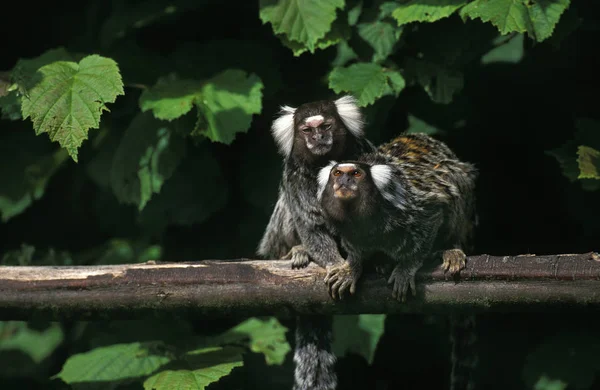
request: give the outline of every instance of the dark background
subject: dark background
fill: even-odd
[[[0,226],[0,254],[26,243],[40,249],[53,248],[76,254],[100,246],[113,237],[142,238],[164,246],[162,260],[175,261],[253,257],[276,197],[281,163],[268,129],[280,104],[294,105],[334,96],[324,80],[336,51],[332,48],[296,57],[273,34],[271,26],[260,24],[257,2],[212,2],[131,32],[108,49],[101,48],[97,40],[101,22],[111,14],[111,4],[93,0],[76,2],[9,2],[0,25],[4,42],[0,57],[0,70],[11,70],[19,58],[35,57],[47,50],[62,45],[75,52],[97,53],[114,58],[120,64],[126,86],[125,92],[102,118],[111,115],[116,131],[122,131],[135,111],[140,90],[127,86],[136,83],[152,85],[164,64],[146,63],[147,69],[120,61],[119,53],[135,42],[143,52],[164,60],[168,69],[171,54],[181,45],[229,39],[256,42],[265,48],[244,66],[244,58],[235,60],[240,68],[257,72],[265,82],[262,113],[255,116],[248,134],[239,134],[232,145],[209,144],[227,179],[229,194],[227,205],[202,223],[189,226],[169,226],[162,234],[148,234],[135,221],[135,207],[121,206],[86,177],[85,164],[94,153],[84,143],[78,164],[70,162],[51,179],[44,197],[21,214]],[[388,96],[365,110],[369,124],[366,133],[375,142],[382,142],[407,129],[409,112],[445,131],[439,136],[463,159],[474,163],[480,171],[477,190],[479,222],[475,252],[496,255],[578,253],[600,249],[600,205],[598,192],[582,190],[580,183],[567,181],[554,157],[545,153],[573,138],[577,118],[585,117],[600,120],[597,76],[600,66],[598,51],[600,19],[594,2],[573,2],[571,6],[583,20],[580,26],[556,45],[525,40],[525,56],[519,64],[497,63],[482,65],[477,60],[464,64],[465,86],[450,105],[434,104],[420,86],[408,86],[397,99]],[[413,315],[389,318],[372,368],[358,355],[339,360],[341,388],[445,388],[449,370],[447,328],[443,318]],[[490,388],[525,388],[520,375],[528,355],[554,335],[576,336],[588,330],[599,339],[597,312],[560,314],[547,313],[489,314],[480,318],[481,368],[479,374]],[[245,367],[211,388],[265,388],[270,381],[289,380],[290,360],[282,367],[267,367],[251,356]],[[12,132],[33,132],[31,121],[0,121],[0,141]],[[1,388],[48,387],[36,378],[0,379]],[[50,375],[56,373],[72,349],[60,348],[52,357],[48,370]],[[552,364],[565,363],[568,358],[558,346],[546,356]],[[397,52],[391,59],[399,61],[412,50],[409,41],[406,48]],[[217,329],[235,321],[204,322]],[[456,15],[443,22],[450,26],[462,23]],[[0,354],[0,365],[11,363]],[[207,68],[215,58],[206,58]]]

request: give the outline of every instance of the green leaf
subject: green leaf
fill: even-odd
[[[597,358],[600,353],[600,338],[597,333],[580,329],[576,330],[562,331],[556,335],[549,338],[528,355],[522,373],[527,388],[532,388],[538,382],[540,377],[545,376],[550,380],[559,380],[567,384],[570,389],[589,389],[594,382],[596,373],[600,371],[600,363]],[[568,359],[561,358],[568,357]]]
[[[29,96],[22,99],[22,110],[23,118],[31,118],[36,134],[48,133],[52,141],[58,141],[62,147],[68,151],[73,160],[77,162],[77,151],[83,140],[87,139],[89,128],[98,128],[102,111],[107,109],[106,104],[114,102],[117,96],[124,94],[122,81],[117,64],[113,60],[96,55],[84,57],[79,63],[58,61],[42,67],[38,70],[40,81],[28,91]]]
[[[388,84],[393,95],[398,96],[401,91],[405,88],[406,83],[404,77],[397,71],[388,69],[385,74],[388,80]]]
[[[520,62],[524,55],[524,34],[517,34],[507,41],[504,37],[500,36],[494,40],[493,45],[499,45],[495,47],[487,53],[481,58],[481,63],[486,64],[502,62],[503,63],[511,63],[515,64]]]
[[[118,344],[96,348],[88,352],[73,355],[68,358],[60,372],[53,377],[61,379],[68,384],[87,382],[95,382],[116,381],[129,378],[135,378],[149,375],[174,359],[165,352],[162,343],[158,342],[139,343],[139,342],[125,344]]]
[[[397,20],[398,26],[414,22],[433,22],[450,16],[467,2],[464,0],[440,0],[433,2],[426,0],[411,0],[398,5],[396,9],[392,12],[392,16]]]
[[[383,21],[376,21],[372,23],[362,23],[357,26],[358,35],[364,40],[373,48],[374,52],[372,59],[373,62],[379,62],[384,60],[393,53],[395,45],[398,41],[402,32],[402,28],[394,26],[390,23]]]
[[[250,349],[254,352],[264,354],[266,363],[270,365],[275,364],[279,365],[283,363],[287,354],[291,349],[284,334],[289,330],[278,322],[277,318],[271,317],[266,320],[262,320],[257,318],[251,318],[245,321],[214,339],[219,343],[231,343],[249,340],[248,343]]]
[[[140,96],[139,103],[142,113],[152,109],[154,116],[158,119],[171,121],[189,112],[192,108],[195,99],[199,94],[203,84],[195,80],[177,79],[175,75],[171,75],[167,77],[160,78],[152,88],[145,90]]]
[[[68,158],[67,152],[63,149],[55,150],[47,140],[37,137],[31,132],[18,131],[5,133],[0,136],[0,180],[2,184],[0,188],[0,213],[2,222],[6,222],[13,217],[22,213],[37,200],[43,196],[50,178],[64,165]]]
[[[36,330],[29,328],[26,322],[14,321],[4,322],[0,321],[0,351],[9,350],[18,350],[28,355],[35,363],[39,363],[51,355],[54,350],[62,343],[64,337],[61,326],[57,323],[51,323],[48,327],[43,330]]]
[[[329,75],[329,87],[337,93],[344,91],[353,94],[358,100],[360,106],[366,106],[373,103],[382,96],[387,85],[387,79],[383,68],[377,64],[369,63],[357,63],[344,68],[334,68]]]
[[[38,73],[36,76],[37,70],[43,66],[58,61],[66,61],[73,60],[73,56],[66,51],[62,46],[58,48],[49,50],[37,57],[29,59],[19,59],[14,67],[8,76],[2,77],[0,84],[0,107],[3,119],[17,120],[22,118],[21,111],[21,95],[29,97],[28,90],[41,80]],[[4,93],[1,85],[5,85]]]
[[[535,384],[533,388],[535,390],[565,390],[567,387],[567,383],[563,382],[559,380],[553,380],[546,376],[547,375],[542,375]]]
[[[409,114],[408,117],[409,127],[405,133],[424,133],[430,135],[441,134],[445,132],[436,127],[427,123],[424,121],[414,116]]]
[[[206,137],[213,141],[229,144],[233,141],[238,133],[245,132],[249,129],[252,119],[252,115],[260,113],[262,109],[262,81],[254,74],[247,75],[243,70],[229,69],[202,83],[191,80],[179,80],[173,76],[161,79],[152,89],[143,93],[140,98],[140,106],[143,111],[152,110],[155,117],[161,119],[172,120],[188,113],[194,104],[198,109],[198,122],[190,135]]]
[[[597,172],[598,157],[594,157],[594,150],[600,150],[600,122],[586,118],[578,118],[576,125],[577,129],[575,133],[575,139],[567,141],[566,143],[559,147],[546,151],[546,154],[555,158],[560,165],[563,175],[567,177],[569,181],[573,182],[577,180],[581,183],[583,189],[592,191],[600,189],[600,183],[597,178],[589,177],[582,177],[587,175],[594,176],[594,170]],[[577,149],[581,145],[585,145],[582,153]],[[582,162],[585,173],[580,169]]]
[[[237,133],[245,132],[249,129],[252,119],[252,115],[260,113],[262,109],[262,91],[263,85],[259,77],[251,73],[248,77],[245,72],[240,70],[231,69],[225,71],[206,81],[199,96],[195,101],[204,117],[206,125],[195,129],[194,134],[201,134],[213,141],[229,144],[234,140]]]
[[[186,151],[185,139],[174,132],[168,123],[156,120],[148,113],[144,114],[140,113],[135,117],[126,131],[114,155],[110,176],[111,186],[115,195],[121,203],[135,204],[141,212],[154,194],[159,193],[164,182],[171,177],[185,155]]]
[[[289,40],[301,43],[313,52],[319,39],[323,38],[330,29],[333,22],[336,18],[336,9],[344,7],[344,0],[260,0],[260,18],[263,24],[271,23],[273,30],[275,34],[285,34]]]
[[[348,25],[352,26],[356,25],[361,14],[363,9],[363,4],[362,0],[356,1],[354,5],[350,4],[353,1],[351,0],[346,5],[346,6],[348,10],[347,15],[347,19]]]
[[[561,15],[569,6],[570,0],[476,0],[464,6],[459,12],[463,20],[479,18],[485,22],[491,22],[503,35],[513,32],[523,33],[527,32],[529,36],[539,42],[543,41],[551,36],[555,27],[559,20]]]
[[[342,25],[338,23],[334,23],[330,31],[322,38],[316,42],[313,48],[310,48],[302,43],[290,40],[284,35],[279,35],[283,45],[289,48],[293,51],[294,56],[298,56],[306,52],[314,53],[316,49],[322,50],[346,40],[350,35],[350,29],[346,26]]]
[[[335,58],[332,60],[331,65],[333,67],[341,67],[345,66],[349,62],[359,57],[356,53],[349,45],[345,40],[343,40],[337,44],[336,49],[337,53]]]
[[[590,147],[586,146],[579,146],[577,154],[578,154],[578,164],[580,172],[578,176],[579,179],[600,179],[600,151]]]
[[[74,61],[75,57],[71,54],[63,47],[60,47],[48,50],[38,57],[27,59],[19,59],[15,66],[11,72],[11,79],[18,84],[20,92],[28,97],[28,89],[33,87],[37,82],[41,81],[41,75],[36,73],[41,67],[60,61]]]
[[[560,166],[564,176],[571,182],[576,181],[579,175],[579,171],[577,159],[575,157],[577,149],[577,145],[576,142],[571,140],[559,147],[546,151],[546,154],[555,158]]]
[[[143,385],[145,390],[162,390],[179,389],[202,390],[212,383],[216,382],[221,378],[229,374],[235,367],[239,367],[243,365],[242,350],[238,348],[228,347],[224,348],[216,347],[202,349],[188,353],[184,358],[191,369],[164,370],[158,373],[145,380]]]
[[[412,58],[408,58],[406,62],[406,71],[409,76],[422,86],[434,102],[439,103],[447,104],[451,102],[455,94],[462,90],[464,83],[464,78],[462,73],[457,71],[452,70],[428,61],[420,60]]]
[[[364,357],[369,364],[372,363],[377,345],[383,333],[386,315],[340,315],[334,316],[333,327],[334,340],[332,344],[332,349],[337,356],[341,357],[349,352],[358,354]]]
[[[158,232],[170,225],[189,225],[203,222],[216,212],[225,206],[228,200],[229,193],[227,183],[219,165],[212,155],[211,150],[206,146],[194,149],[195,154],[188,155],[158,195],[154,195],[139,215],[139,223],[150,232]],[[201,180],[197,179],[200,171],[202,175]]]

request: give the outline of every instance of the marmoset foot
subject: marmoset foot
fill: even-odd
[[[460,271],[466,267],[466,256],[464,252],[460,249],[453,249],[449,250],[445,250],[443,253],[443,262],[442,267],[445,273],[449,271],[452,276],[457,275]]]
[[[311,260],[309,254],[307,253],[302,245],[297,245],[291,248],[291,250],[281,259],[288,260],[292,260],[292,269],[297,269],[304,268],[308,266]]]
[[[362,267],[353,267],[349,262],[344,260],[343,262],[334,265],[327,268],[327,274],[324,280],[328,286],[330,295],[333,299],[341,299],[346,290],[349,290],[350,294],[354,294],[356,290],[356,285],[362,273]]]

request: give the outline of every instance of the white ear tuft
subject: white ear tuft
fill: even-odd
[[[318,189],[317,196],[319,200],[320,200],[329,180],[329,178],[331,170],[337,163],[336,161],[330,161],[330,163],[326,166],[320,169],[318,175]]]
[[[381,192],[390,182],[392,178],[392,170],[390,166],[382,164],[374,165],[370,168],[371,173],[374,183]]]
[[[282,106],[278,118],[273,123],[271,131],[281,153],[287,157],[290,155],[292,149],[294,136],[294,114],[297,108],[286,106]]]
[[[357,99],[350,95],[346,95],[334,101],[339,115],[345,125],[352,134],[357,137],[363,137],[363,131],[364,121],[362,113],[358,106]]]

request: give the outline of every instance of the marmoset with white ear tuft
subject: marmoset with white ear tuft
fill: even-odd
[[[311,260],[325,268],[345,262],[339,251],[336,233],[326,221],[316,195],[318,187],[317,176],[320,168],[333,159],[355,159],[361,154],[375,151],[374,146],[363,137],[363,117],[354,97],[344,96],[334,101],[328,100],[306,103],[296,108],[283,105],[280,115],[274,122],[271,130],[280,152],[284,157],[284,168],[277,202],[257,251],[259,255],[268,258],[291,258],[293,268],[306,267]],[[294,390],[334,390],[337,385],[337,377],[334,368],[336,357],[331,351],[331,316],[299,316],[297,320],[294,360],[296,364]]]
[[[424,134],[407,134],[379,147],[377,153],[362,154],[356,161],[332,162],[319,172],[319,189],[317,195],[326,217],[341,237],[341,244],[348,254],[346,261],[330,267],[325,280],[333,296],[341,297],[347,289],[352,294],[361,275],[365,259],[374,252],[383,252],[393,259],[393,268],[388,280],[392,287],[392,297],[405,302],[409,289],[415,294],[415,274],[426,260],[433,260],[441,254],[443,270],[456,275],[466,264],[466,256],[462,249],[470,245],[475,222],[474,188],[477,174],[473,165],[459,161],[456,155],[444,144]],[[450,390],[474,389],[473,372],[477,362],[477,352],[475,348],[475,316],[450,315],[451,361]]]
[[[348,252],[347,261],[329,268],[326,280],[334,296],[340,297],[347,290],[354,294],[361,273],[364,260],[374,252],[383,252],[394,260],[394,268],[387,283],[392,284],[394,298],[405,301],[409,289],[415,294],[415,274],[424,262],[441,252],[444,270],[454,274],[465,266],[466,255],[462,250],[468,242],[472,233],[474,218],[474,192],[476,173],[475,168],[470,164],[459,161],[455,154],[444,144],[424,134],[408,134],[396,138],[390,142],[379,147],[378,152],[361,155],[356,161],[332,162],[320,171],[319,178],[320,187],[317,195],[327,219],[341,236],[341,245]]]

